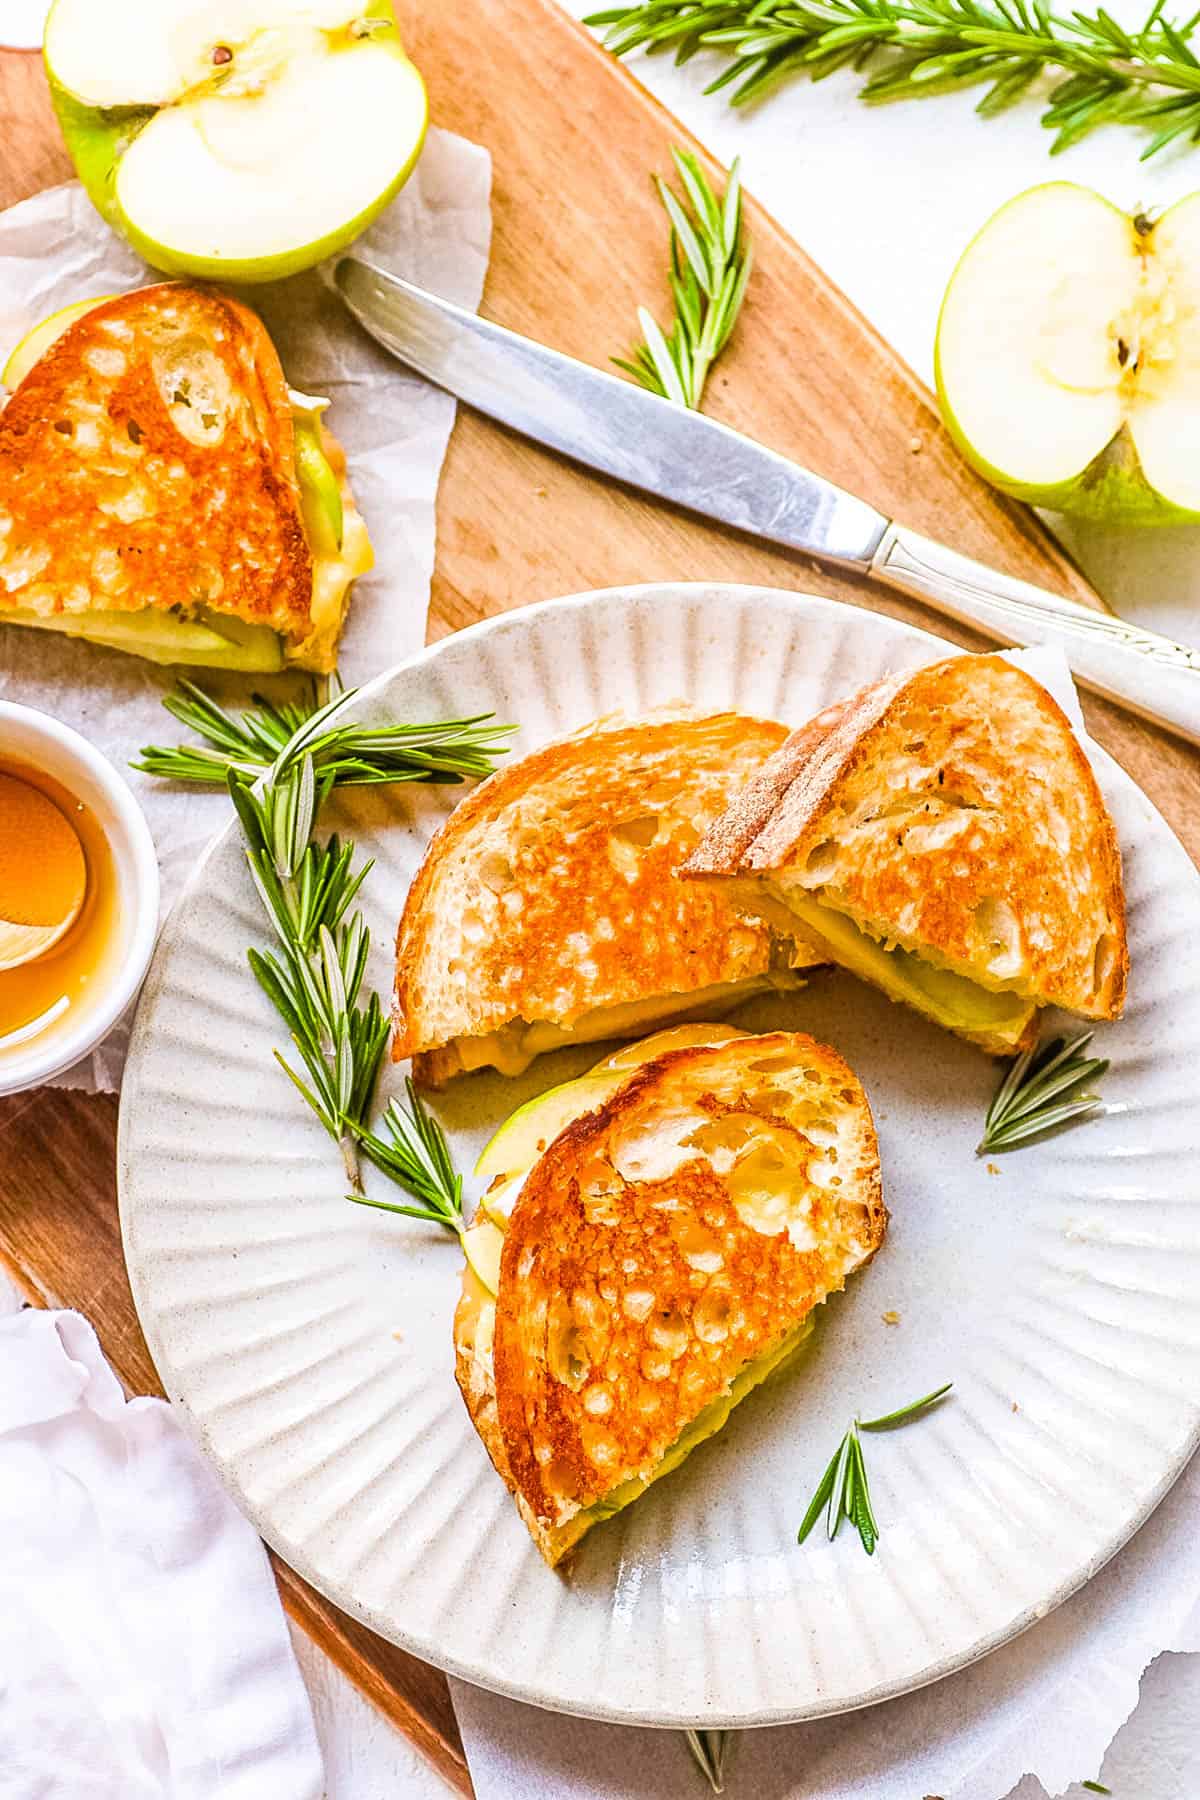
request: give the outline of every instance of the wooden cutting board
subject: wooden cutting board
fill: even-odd
[[[407,46],[428,80],[434,120],[489,147],[494,163],[494,242],[484,307],[492,317],[596,363],[629,348],[639,301],[664,309],[665,230],[648,174],[669,169],[668,146],[689,136],[551,0],[457,0],[453,7],[397,0]],[[1092,605],[1100,602],[1029,511],[999,499],[966,469],[946,439],[927,391],[779,226],[750,204],[757,264],[739,335],[710,384],[709,410],[953,546]],[[818,592],[908,619],[978,648],[981,641],[887,591],[705,524],[575,470],[476,416],[459,417],[440,490],[430,636],[440,636],[489,614],[555,595],[627,582],[696,578],[753,582]],[[0,1101],[0,1257],[36,1303],[78,1306],[94,1323],[104,1349],[131,1391],[158,1391],[126,1279],[115,1212],[115,1100],[49,1090]],[[444,1678],[339,1613],[276,1560],[276,1572],[288,1611],[463,1794],[471,1787]],[[70,176],[36,57],[0,54],[0,206]],[[1085,703],[1090,726],[1164,811],[1194,856],[1200,853],[1200,756],[1099,702]],[[802,85],[771,104],[803,107]]]

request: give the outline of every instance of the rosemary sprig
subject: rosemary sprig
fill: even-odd
[[[872,1506],[860,1433],[894,1429],[909,1422],[939,1401],[954,1384],[948,1383],[895,1411],[870,1420],[855,1418],[823,1473],[798,1532],[798,1543],[804,1543],[821,1513],[825,1512],[827,1536],[831,1540],[836,1537],[844,1520],[855,1526],[867,1555],[873,1555],[880,1533]]]
[[[353,847],[341,845],[335,834],[322,849],[310,842],[315,816],[329,785],[327,777],[318,783],[311,756],[305,754],[276,771],[257,791],[232,770],[227,780],[245,840],[247,863],[278,943],[278,952],[249,949],[248,960],[259,983],[287,1025],[307,1079],[277,1050],[276,1059],[341,1149],[349,1180],[360,1185],[355,1135],[366,1119],[387,1036],[388,1024],[375,993],[359,1003],[370,940],[360,914],[348,910],[371,865],[352,869]]]
[[[383,1116],[383,1136],[366,1124],[388,1033],[388,1023],[375,991],[360,999],[371,939],[360,914],[348,911],[372,864],[353,867],[354,847],[332,836],[322,848],[310,841],[316,815],[333,782],[330,770],[317,777],[311,754],[288,749],[258,789],[232,770],[227,780],[245,840],[247,863],[277,940],[278,951],[248,950],[250,968],[288,1028],[304,1074],[276,1050],[278,1062],[341,1151],[353,1199],[462,1230],[461,1179],[454,1171],[443,1133],[409,1082],[407,1109],[393,1098]],[[363,1191],[358,1150],[414,1198],[414,1206],[367,1200]]]
[[[336,695],[324,705],[267,706],[238,725],[195,688],[179,703],[198,708],[210,738],[223,735],[227,762],[222,772],[242,831],[248,867],[277,941],[274,950],[248,950],[250,969],[286,1025],[303,1072],[277,1050],[279,1064],[339,1148],[355,1198],[362,1195],[359,1149],[420,1203],[416,1208],[396,1208],[461,1229],[461,1180],[453,1172],[443,1134],[409,1084],[407,1112],[393,1100],[384,1115],[384,1137],[370,1130],[367,1121],[389,1028],[377,994],[362,992],[371,941],[364,920],[350,908],[372,864],[354,867],[354,846],[333,835],[322,847],[311,841],[321,804],[344,774],[340,752],[327,753],[338,733],[327,721],[344,696]],[[279,746],[261,780],[253,779],[267,750]],[[253,751],[242,767],[245,745]]]
[[[361,1150],[368,1160],[420,1202],[416,1206],[372,1199],[358,1191],[348,1196],[357,1203],[404,1215],[429,1219],[462,1236],[466,1228],[462,1207],[462,1176],[454,1170],[443,1131],[425,1108],[410,1078],[406,1078],[407,1107],[391,1098],[384,1115],[387,1139],[358,1126],[355,1133]]]
[[[988,1110],[977,1154],[994,1153],[1011,1149],[1073,1121],[1093,1114],[1104,1105],[1099,1096],[1087,1091],[1088,1084],[1102,1077],[1109,1067],[1108,1059],[1086,1058],[1082,1054],[1095,1034],[1087,1031],[1070,1040],[1059,1037],[1025,1052],[1012,1063]]]
[[[178,721],[205,741],[199,746],[145,746],[133,767],[152,775],[177,781],[224,785],[230,770],[251,778],[268,770],[286,751],[292,759],[304,748],[312,758],[315,773],[339,786],[432,781],[453,783],[490,774],[512,728],[491,723],[492,714],[432,723],[369,727],[354,723],[337,724],[332,717],[356,690],[342,691],[334,676],[332,694],[322,705],[314,683],[300,699],[279,704],[256,694],[254,707],[235,717],[192,681],[184,678],[162,704]]]
[[[1200,13],[1174,20],[1164,15],[1165,0],[1156,0],[1141,26],[1126,31],[1105,9],[1059,15],[1043,0],[631,0],[594,13],[586,22],[606,29],[605,42],[615,55],[672,49],[681,64],[706,49],[726,59],[707,92],[730,88],[732,104],[745,104],[784,78],[803,73],[820,80],[845,66],[862,71],[882,50],[894,53],[860,89],[868,103],[907,99],[987,83],[977,111],[990,117],[1014,103],[1046,71],[1058,76],[1041,119],[1055,135],[1051,153],[1058,153],[1101,124],[1136,126],[1152,132],[1143,160],[1178,138],[1200,142],[1200,62],[1189,43]]]
[[[738,161],[731,168],[723,199],[719,201],[695,155],[672,147],[672,157],[685,193],[682,201],[660,177],[655,177],[658,192],[671,225],[669,278],[674,310],[672,329],[665,334],[649,309],[640,306],[637,317],[645,338],[629,359],[612,360],[644,387],[688,408],[699,409],[709,371],[729,340],[742,305],[754,258],[742,222],[742,198]]]
[[[687,1745],[696,1763],[708,1781],[714,1795],[724,1794],[724,1769],[732,1732],[727,1730],[698,1730],[689,1729],[683,1732]]]

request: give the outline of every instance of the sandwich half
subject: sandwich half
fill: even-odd
[[[999,1055],[1024,1050],[1036,1037],[1038,1008],[1054,1005],[1098,1021],[1120,1016],[1128,967],[1121,861],[1114,828],[1088,761],[1056,700],[1031,676],[998,655],[960,655],[911,673],[891,676],[831,707],[789,738],[746,787],[680,870],[739,907],[825,948],[826,955],[937,1022]]]
[[[217,290],[167,282],[67,309],[31,332],[8,360],[3,379],[13,391],[0,417],[0,622],[65,633],[161,662],[269,672],[292,665],[320,672],[332,671],[352,580],[372,566],[371,546],[347,482],[345,456],[319,416],[326,403],[291,392],[266,329],[251,310]]]
[[[568,1043],[639,1035],[673,1018],[716,1015],[759,992],[797,987],[802,968],[824,960],[793,933],[779,940],[759,918],[740,916],[722,893],[678,881],[674,871],[752,773],[787,737],[783,725],[729,713],[708,715],[674,712],[637,719],[606,719],[500,770],[463,801],[433,839],[406,902],[398,933],[393,1057],[412,1058],[416,1080],[433,1087],[464,1071],[490,1066],[517,1075],[539,1055]]]
[[[735,1404],[794,1360],[813,1327],[813,1311],[875,1253],[886,1230],[875,1132],[864,1090],[839,1055],[805,1035],[781,1032],[751,1036],[694,1027],[641,1045],[553,1095],[547,1122],[561,1127],[539,1152],[532,1140],[534,1102],[511,1145],[534,1158],[529,1168],[504,1169],[467,1236],[468,1263],[454,1327],[458,1381],[473,1422],[544,1559],[553,1567],[593,1526],[627,1506],[724,1426]]]

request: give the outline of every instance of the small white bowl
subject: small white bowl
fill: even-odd
[[[0,1053],[0,1096],[36,1086],[80,1061],[103,1039],[140,989],[154,947],[158,925],[159,877],[156,853],[148,825],[129,787],[110,763],[84,737],[39,710],[0,701],[0,757],[43,771],[66,787],[93,812],[110,845],[117,881],[117,928],[121,939],[104,975],[87,1001],[46,1032],[44,1037]]]

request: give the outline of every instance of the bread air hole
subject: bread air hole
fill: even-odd
[[[974,913],[974,928],[984,956],[989,974],[999,981],[1013,980],[1024,971],[1025,959],[1019,923],[1011,907],[1003,900],[988,898],[978,903]]]
[[[547,1365],[553,1378],[575,1392],[581,1391],[591,1371],[591,1363],[582,1334],[574,1324],[557,1323],[551,1326],[547,1343]]]
[[[682,1355],[688,1346],[689,1334],[687,1323],[679,1313],[666,1310],[656,1314],[648,1326],[646,1334],[648,1342],[653,1348],[661,1351],[673,1360]]]
[[[232,417],[235,405],[231,381],[222,361],[198,336],[186,336],[154,356],[154,374],[163,402],[176,429],[187,441],[199,447],[213,447],[222,440],[228,420]]]
[[[1092,992],[1096,995],[1104,993],[1113,978],[1118,959],[1117,940],[1112,934],[1104,933],[1099,940],[1094,954]]]
[[[612,826],[611,836],[638,848],[648,848],[654,841],[658,833],[660,821],[656,814],[646,814]]]
[[[804,873],[809,882],[819,884],[828,881],[834,872],[838,861],[838,845],[831,840],[824,840],[813,848],[804,862]]]
[[[608,853],[613,866],[626,881],[635,882],[641,871],[641,853],[652,845],[659,833],[660,819],[657,814],[648,813],[620,823],[610,829],[608,841]]]
[[[707,1344],[717,1344],[724,1341],[728,1335],[732,1309],[730,1297],[727,1291],[710,1286],[697,1302],[693,1312],[692,1325],[696,1338]]]
[[[504,854],[498,851],[484,853],[477,866],[480,882],[495,894],[502,894],[513,885],[514,873],[510,862]]]

